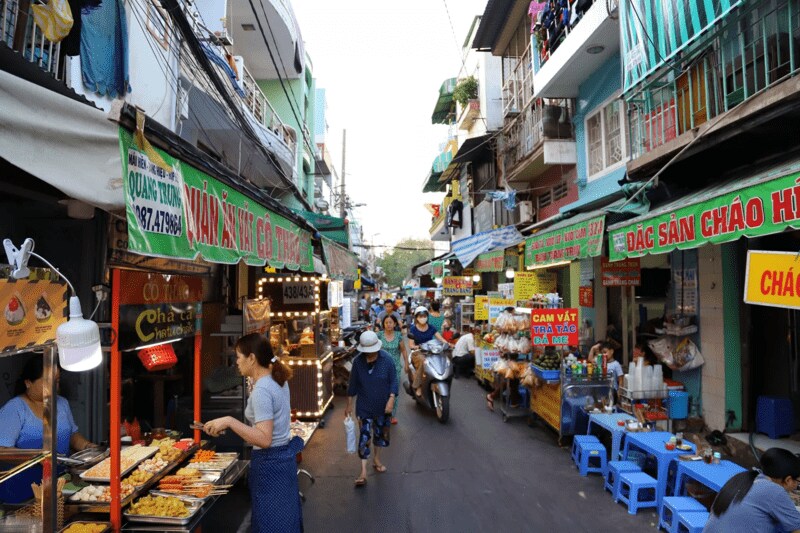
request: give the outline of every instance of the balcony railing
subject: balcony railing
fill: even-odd
[[[253,77],[245,67],[241,73],[242,85],[245,94],[244,100],[247,107],[261,124],[268,128],[280,138],[289,148],[292,153],[295,153],[297,142],[297,136],[295,130],[282,122]]]
[[[508,124],[505,131],[506,146],[505,161],[507,170],[511,170],[520,162],[536,151],[545,139],[574,139],[572,120],[574,109],[574,99],[537,99],[530,103],[521,114]]]
[[[528,46],[526,50],[520,58],[509,58],[505,61],[515,61],[516,64],[504,83],[502,91],[503,105],[503,112],[506,117],[520,114],[533,97],[533,69],[531,61],[531,46]]]
[[[673,69],[668,69],[658,78],[629,99],[630,133],[633,159],[641,156],[740,104],[754,95],[796,73],[800,67],[800,0],[777,0],[763,3],[737,18],[732,20],[692,57],[684,60],[682,72],[676,76]]]
[[[453,200],[453,196],[447,195],[440,206],[439,216],[433,219],[429,233],[433,234],[436,228],[441,222],[442,220],[446,218],[448,209]]]
[[[24,4],[29,6],[26,11],[20,11],[20,0],[0,0],[0,29],[3,43],[20,53],[27,60],[37,64],[44,70],[53,74],[57,79],[61,79],[63,74],[60,58],[60,43],[54,43],[46,39],[41,29],[35,24],[32,14],[32,10],[27,2]]]
[[[563,42],[568,38],[570,33],[580,26],[584,16],[596,1],[603,2],[609,15],[618,9],[619,0],[591,0],[585,8],[584,12],[579,14],[579,18],[574,22],[576,15],[571,11],[577,5],[556,3],[555,12],[552,14],[553,20],[548,27],[540,27],[537,32],[536,39],[539,43],[548,43],[549,46],[542,45],[536,46],[537,60],[537,69],[544,65]],[[566,19],[571,23],[562,23]]]

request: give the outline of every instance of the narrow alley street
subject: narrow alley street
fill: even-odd
[[[327,427],[316,432],[303,454],[303,466],[315,474],[316,482],[311,488],[301,480],[307,499],[303,509],[306,531],[412,532],[547,531],[560,532],[607,531],[633,532],[655,530],[655,512],[643,510],[633,517],[622,504],[615,505],[598,475],[582,478],[570,460],[568,450],[558,448],[556,433],[538,424],[530,429],[524,419],[512,419],[504,424],[500,413],[487,411],[481,389],[475,380],[455,380],[450,422],[443,426],[432,413],[417,408],[404,392],[400,398],[399,424],[393,427],[391,444],[382,460],[389,469],[384,475],[370,471],[367,487],[355,489],[352,483],[358,472],[358,457],[345,454],[344,432],[342,426],[343,398],[336,398],[336,407],[326,415]]]

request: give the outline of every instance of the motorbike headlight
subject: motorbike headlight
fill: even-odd
[[[433,354],[438,354],[442,353],[444,347],[440,344],[435,344],[430,346],[430,352]]]

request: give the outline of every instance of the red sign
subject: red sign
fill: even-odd
[[[582,307],[586,307],[590,308],[594,307],[593,290],[593,286],[580,286],[579,289],[579,305]]]
[[[534,346],[575,346],[579,345],[578,322],[579,310],[572,308],[560,309],[533,309],[531,315],[531,339]]]
[[[631,258],[623,260],[611,262],[605,258],[601,262],[602,285],[605,287],[614,287],[637,286],[641,286],[641,270],[639,258]]]

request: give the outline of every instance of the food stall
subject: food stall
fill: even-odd
[[[257,280],[257,296],[271,301],[270,342],[275,352],[281,354],[284,362],[291,366],[294,373],[291,390],[291,403],[299,418],[321,419],[333,399],[333,355],[332,346],[338,343],[340,333],[338,309],[341,302],[341,283],[321,276],[268,275]]]

